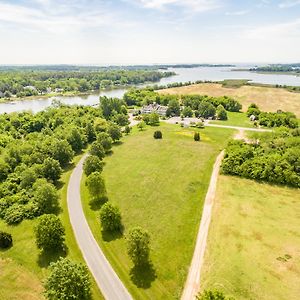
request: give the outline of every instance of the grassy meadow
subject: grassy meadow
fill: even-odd
[[[251,122],[247,116],[246,113],[238,112],[228,112],[227,110],[227,114],[228,120],[215,120],[208,122],[212,124],[224,125],[233,126],[237,126],[249,128],[254,128],[254,122]]]
[[[299,227],[300,205],[300,190],[260,183],[242,178],[220,175],[218,183],[217,192],[208,239],[208,244],[201,276],[202,280],[201,284],[202,289],[213,288],[223,290],[227,294],[233,296],[238,300],[254,299],[267,300],[280,300],[284,299],[295,300],[299,299],[300,291],[299,279],[300,273],[300,240]]]
[[[111,236],[101,232],[99,216],[100,203],[91,201],[83,178],[81,187],[84,210],[90,226],[98,242],[116,271],[135,299],[179,299],[185,282],[187,273],[192,256],[203,204],[215,158],[227,141],[233,134],[233,130],[214,128],[208,128],[200,131],[202,142],[193,141],[193,129],[184,129],[177,125],[164,124],[159,127],[148,127],[143,131],[138,131],[135,127],[131,134],[123,138],[121,145],[113,147],[113,154],[105,159],[105,165],[103,173],[106,184],[108,200],[120,207],[125,231],[125,236],[128,229],[134,226],[140,226],[148,230],[151,236],[151,258],[153,266],[143,271],[135,270],[127,254],[124,235],[118,234]],[[157,140],[153,139],[153,131],[160,129],[163,134],[163,140]]]
[[[39,250],[36,246],[35,242],[34,227],[37,220],[24,220],[21,224],[14,226],[9,226],[0,219],[0,230],[6,231],[11,233],[13,237],[14,246],[7,250],[0,250],[0,300],[40,300],[44,299],[42,282],[48,274],[47,268],[51,261],[55,261],[60,254],[56,255],[41,255]],[[80,160],[81,155],[75,157],[74,162],[66,172],[64,172],[60,181],[60,187],[59,192],[61,200],[60,204],[61,208],[60,216],[66,231],[66,244],[68,248],[67,256],[71,259],[78,262],[84,263],[81,253],[77,245],[71,226],[69,219],[66,200],[67,192],[67,184],[74,165]],[[92,290],[93,300],[103,299],[101,294],[95,282],[92,280]]]
[[[243,86],[236,88],[225,87],[221,84],[211,83],[203,83],[187,86],[167,89],[159,91],[160,93],[173,94],[196,94],[214,96],[223,96],[225,95],[233,97],[239,101],[243,106],[243,111],[246,111],[248,107],[251,103],[256,103],[262,111],[275,112],[279,109],[286,111],[294,112],[299,119],[300,117],[300,93],[294,93],[281,88],[250,86]]]

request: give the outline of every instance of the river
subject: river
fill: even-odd
[[[262,74],[246,71],[231,71],[236,68],[228,67],[199,67],[197,68],[170,68],[169,71],[174,71],[177,75],[170,77],[161,79],[159,83],[163,85],[171,83],[193,81],[199,80],[220,81],[227,79],[247,79],[255,83],[288,85],[293,86],[300,86],[300,77],[292,75],[278,74]],[[99,96],[117,97],[121,98],[127,89],[123,88],[121,89],[116,89],[104,91],[83,96],[59,96],[47,98],[36,98],[33,100],[11,101],[6,103],[0,103],[0,113],[8,113],[29,110],[36,112],[40,111],[48,107],[52,104],[53,99],[59,99],[62,103],[70,105],[94,105],[99,103]]]

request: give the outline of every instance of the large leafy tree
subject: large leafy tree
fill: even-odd
[[[86,181],[86,185],[87,185],[90,195],[94,198],[98,199],[102,197],[106,192],[104,180],[100,173],[98,172],[93,172],[93,173],[89,175]]]
[[[146,231],[139,227],[135,227],[130,230],[127,236],[127,248],[128,254],[132,261],[133,261],[134,265],[139,266],[146,264],[149,262],[150,249],[150,237],[147,231]]]
[[[64,246],[65,235],[65,231],[63,226],[59,218],[52,214],[46,214],[38,218],[38,222],[35,228],[36,242],[38,248],[46,251],[53,250],[62,249]]]
[[[100,214],[100,218],[102,229],[105,231],[113,231],[120,230],[122,226],[121,221],[121,215],[120,211],[118,207],[110,203],[106,203],[101,207]]]
[[[56,262],[50,264],[50,274],[45,283],[45,294],[47,299],[52,300],[85,300],[90,299],[91,293],[91,285],[89,273],[86,267],[81,264],[75,263],[66,258],[61,258]]]

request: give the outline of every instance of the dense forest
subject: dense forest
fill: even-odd
[[[163,72],[155,70],[115,69],[108,68],[100,70],[82,69],[69,69],[65,66],[61,68],[58,67],[51,69],[51,67],[42,69],[25,69],[7,70],[3,69],[0,73],[0,98],[23,97],[45,94],[71,92],[77,92],[82,93],[94,90],[130,85],[145,83],[149,82],[153,83],[158,81],[162,78],[175,75],[175,72]]]
[[[222,172],[225,174],[229,174],[257,180],[265,181],[273,183],[290,185],[296,187],[300,187],[300,129],[295,129],[289,130],[285,128],[281,128],[280,130],[274,133],[266,134],[264,136],[260,136],[256,143],[248,144],[242,141],[232,141],[226,149],[226,153],[222,165]]]
[[[70,165],[74,156],[82,151],[88,144],[92,144],[92,148],[97,152],[109,151],[113,142],[121,137],[120,127],[114,122],[105,119],[101,108],[83,107],[76,106],[68,107],[56,103],[56,107],[51,107],[37,114],[26,112],[0,115],[0,218],[4,219],[8,224],[19,224],[23,219],[31,219],[47,213],[58,213],[59,207],[57,189],[62,171]],[[124,115],[127,121],[127,110],[118,104],[119,109],[119,115]],[[107,100],[107,104],[114,108],[114,104],[110,104],[111,100]],[[110,114],[107,119],[113,118]]]

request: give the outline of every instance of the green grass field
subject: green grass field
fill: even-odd
[[[35,299],[39,300],[44,298],[42,294],[43,291],[42,282],[48,273],[47,267],[54,258],[50,256],[42,256],[37,248],[35,244],[34,229],[37,220],[26,220],[16,226],[8,226],[0,219],[0,230],[9,232],[13,235],[14,245],[9,249],[5,251],[0,251],[0,300],[27,300]],[[66,231],[66,244],[68,248],[68,257],[73,260],[79,262],[84,263],[81,253],[76,243],[70,223],[67,208],[66,198],[67,188],[67,184],[73,168],[71,167],[63,175],[61,179],[61,184],[62,188],[59,191],[61,198],[60,205],[62,209],[60,216]],[[92,292],[94,300],[103,299],[94,280],[92,283]],[[77,156],[74,160],[74,165],[78,162],[81,156]]]
[[[214,124],[236,126],[251,128],[254,128],[253,122],[250,121],[246,114],[247,113],[237,112],[227,112],[227,114],[228,120],[223,121],[219,120],[210,121],[211,124]]]
[[[228,176],[219,176],[217,192],[209,235],[208,243],[202,275],[202,289],[209,288],[216,288],[224,291],[238,300],[242,299],[279,300],[285,299],[294,300],[299,299],[300,291],[299,279],[300,275],[300,240],[299,227],[300,205],[300,190],[258,183],[254,181]]]
[[[110,262],[135,299],[179,299],[185,282],[187,273],[192,256],[203,204],[215,158],[227,141],[233,134],[233,130],[214,128],[208,128],[200,131],[202,142],[193,141],[193,129],[184,129],[177,125],[163,124],[159,127],[152,128],[148,127],[141,132],[134,128],[132,134],[123,138],[123,144],[113,147],[113,154],[105,159],[104,175],[109,201],[120,206],[126,233],[129,228],[139,225],[148,230],[151,236],[151,256],[153,267],[142,273],[132,269],[132,264],[127,255],[124,236],[118,235],[114,237],[101,234],[99,217],[99,205],[90,201],[87,189],[82,179],[82,196],[85,213],[95,237],[100,244]],[[163,133],[163,140],[153,140],[153,132],[158,129]]]

